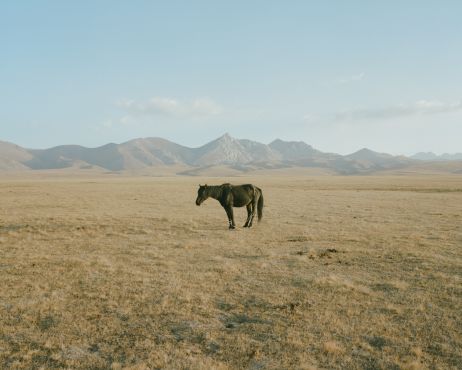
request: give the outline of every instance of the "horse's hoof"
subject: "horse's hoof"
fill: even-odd
[[[230,230],[235,229],[235,226],[229,226],[229,228]]]

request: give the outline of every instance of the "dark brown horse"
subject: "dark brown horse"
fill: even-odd
[[[209,197],[218,200],[225,210],[228,217],[230,229],[234,229],[235,225],[233,213],[233,207],[241,207],[246,206],[248,215],[244,227],[251,227],[255,214],[258,213],[258,221],[260,221],[262,217],[263,205],[263,195],[261,189],[251,184],[237,185],[226,184],[214,186],[203,185],[199,185],[198,194],[196,201],[196,205],[198,206]]]

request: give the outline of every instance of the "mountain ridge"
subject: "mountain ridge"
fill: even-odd
[[[226,133],[225,134],[201,146],[192,148],[158,137],[136,138],[119,144],[109,143],[98,147],[90,148],[79,145],[61,145],[46,149],[26,149],[12,143],[0,141],[0,171],[29,170],[91,169],[118,172],[124,171],[155,170],[159,168],[179,166],[182,170],[178,174],[199,174],[213,167],[218,173],[222,168],[225,173],[245,173],[257,170],[266,170],[296,167],[307,168],[320,168],[344,175],[364,174],[404,168],[423,162],[419,159],[380,153],[364,148],[347,155],[323,152],[302,141],[285,141],[278,138],[267,144],[245,139],[237,139]]]
[[[410,156],[410,158],[419,160],[430,161],[447,161],[458,160],[462,160],[462,153],[452,153],[454,154],[445,153],[438,155],[432,152],[420,152]]]

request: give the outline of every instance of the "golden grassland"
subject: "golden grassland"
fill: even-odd
[[[307,176],[212,179],[177,177],[170,178],[106,176],[84,177],[21,177],[0,178],[0,369],[68,368],[105,369],[462,369],[462,176],[418,175],[373,177]],[[229,180],[234,183],[252,182],[261,187],[265,197],[264,220],[252,229],[243,229],[246,208],[234,210],[239,229],[229,232],[225,212],[215,200],[207,200],[201,208],[194,205],[198,181],[216,185]]]

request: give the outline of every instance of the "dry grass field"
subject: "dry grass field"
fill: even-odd
[[[462,369],[462,176],[418,175],[371,177],[311,176],[235,178],[137,177],[109,176],[70,177],[46,176],[0,178],[0,368],[5,369],[341,369]],[[264,220],[253,229],[242,229],[246,209],[234,209],[239,228],[229,232],[224,211],[213,198],[200,207],[194,205],[198,182],[211,184],[252,182],[261,187],[265,197]]]

